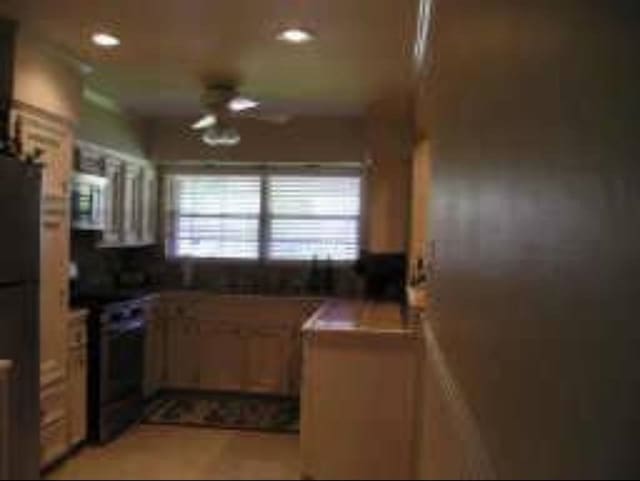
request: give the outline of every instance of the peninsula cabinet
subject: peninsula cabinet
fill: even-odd
[[[323,306],[308,322],[303,329],[304,367],[302,397],[301,448],[304,479],[415,479],[415,428],[416,424],[419,347],[419,333],[404,318],[400,305],[358,302],[332,301]]]

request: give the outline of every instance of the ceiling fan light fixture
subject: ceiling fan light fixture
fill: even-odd
[[[228,106],[231,111],[236,112],[241,112],[253,109],[259,106],[260,104],[259,102],[249,98],[243,97],[236,97],[229,102]]]
[[[117,47],[121,45],[121,40],[113,34],[105,32],[97,32],[92,35],[92,40],[95,45],[99,47],[107,49],[111,49]]]
[[[311,42],[315,39],[315,35],[308,30],[299,28],[290,28],[284,30],[278,34],[277,39],[284,42],[292,44],[303,44]]]
[[[224,127],[214,126],[205,131],[202,137],[203,142],[210,147],[230,147],[237,146],[241,141],[241,137],[239,133],[236,129],[229,127]]]

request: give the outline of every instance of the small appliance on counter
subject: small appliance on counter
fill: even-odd
[[[72,181],[72,226],[74,230],[97,231],[103,231],[106,227],[106,190],[108,183],[107,179],[99,176],[81,173],[74,173]]]
[[[365,298],[369,300],[379,301],[396,302],[403,304],[406,302],[407,267],[407,256],[403,253],[377,253],[361,252],[360,258],[354,267],[356,273],[364,280],[365,286]]]

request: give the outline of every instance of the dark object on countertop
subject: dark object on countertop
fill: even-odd
[[[364,279],[365,285],[365,298],[371,300],[405,303],[406,299],[405,291],[407,279],[407,256],[403,253],[375,254],[363,251],[359,260],[354,267],[355,272]]]
[[[317,256],[314,255],[312,259],[308,276],[306,286],[307,293],[312,294],[316,294],[318,295],[322,293],[322,287],[323,282],[322,278],[322,274]]]
[[[324,264],[323,269],[323,285],[324,295],[329,296],[334,296],[336,291],[335,286],[335,275],[331,258],[327,258]]]

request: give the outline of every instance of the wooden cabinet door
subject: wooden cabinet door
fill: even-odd
[[[168,376],[167,382],[170,388],[177,389],[198,389],[200,382],[199,336],[197,330],[197,325],[194,321],[187,319],[177,319],[168,322],[168,356],[167,360],[168,366],[167,372]]]
[[[82,442],[86,439],[87,417],[87,357],[86,346],[70,349],[68,361],[69,430],[69,442],[70,446],[75,446]]]
[[[291,347],[292,341],[287,331],[276,329],[257,329],[250,331],[247,335],[247,383],[246,390],[250,392],[288,395],[290,390],[289,384],[291,361]]]
[[[138,200],[139,167],[131,165],[127,165],[125,169],[124,192],[123,196],[124,228],[124,242],[133,244],[139,241],[138,234],[138,222],[137,217],[139,213],[137,200]]]
[[[146,341],[145,342],[145,375],[144,392],[146,397],[153,397],[162,386],[164,380],[165,366],[165,345],[164,320],[157,318],[151,318],[148,324]]]
[[[66,206],[59,205],[51,199],[45,200],[41,245],[40,314],[40,322],[41,364],[52,366],[66,373],[68,318],[68,276],[69,254],[69,220]]]
[[[123,230],[123,204],[124,182],[124,167],[120,160],[108,157],[105,161],[105,171],[108,181],[106,192],[106,227],[102,237],[105,244],[116,244],[122,242]]]
[[[201,327],[200,348],[201,380],[200,389],[214,391],[242,391],[246,383],[246,340],[240,328],[218,326],[214,324],[202,323]]]
[[[142,224],[144,239],[146,243],[153,244],[156,240],[156,232],[158,209],[157,211],[158,193],[158,188],[156,176],[152,169],[147,169],[145,176],[144,205],[143,220]]]

